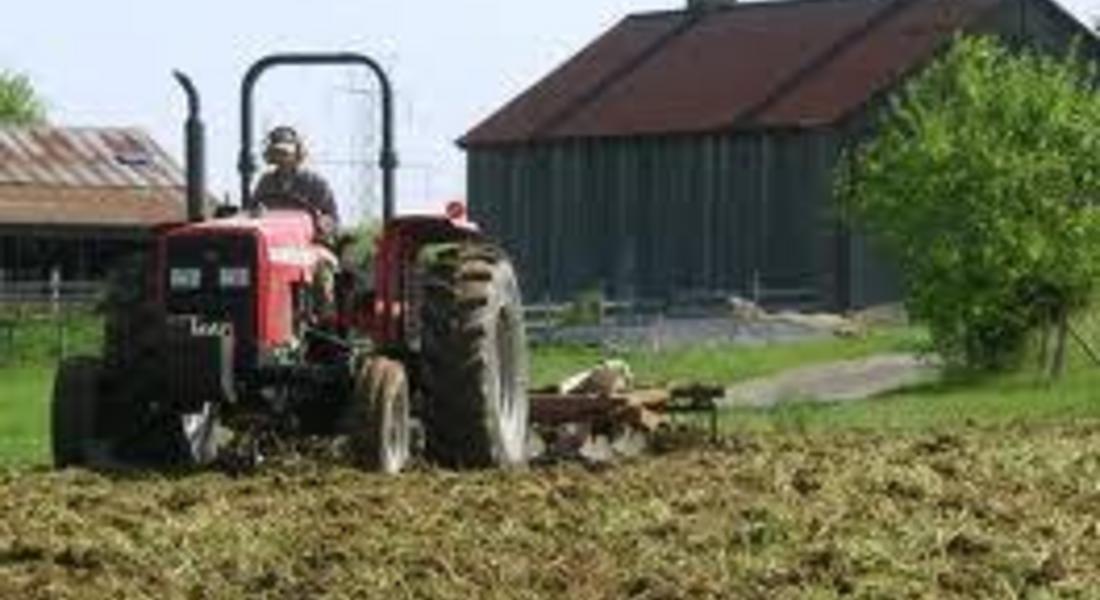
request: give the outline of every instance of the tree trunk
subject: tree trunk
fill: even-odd
[[[1051,335],[1050,319],[1045,319],[1040,330],[1038,365],[1038,369],[1041,376],[1048,367],[1050,358],[1049,359],[1050,333]]]
[[[1065,367],[1066,352],[1068,329],[1068,313],[1064,309],[1058,311],[1058,325],[1056,343],[1053,359],[1050,372],[1052,380],[1060,380],[1064,373]]]

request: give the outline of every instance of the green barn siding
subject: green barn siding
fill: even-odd
[[[827,208],[831,141],[826,133],[794,131],[747,134],[560,141],[551,144],[471,149],[469,165],[471,215],[506,246],[519,264],[526,294],[533,299],[565,299],[581,291],[597,288],[616,298],[667,298],[704,293],[751,295],[758,284],[763,290],[815,290],[822,299],[831,293],[831,211]]]

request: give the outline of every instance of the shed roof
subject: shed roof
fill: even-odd
[[[0,224],[19,224],[143,226],[182,220],[185,214],[183,173],[177,164],[143,130],[132,128],[110,128],[0,127]]]
[[[923,61],[956,31],[974,26],[1000,4],[1001,0],[787,0],[745,3],[721,9],[653,13],[630,16],[512,102],[471,130],[459,143],[468,146],[579,137],[606,137],[711,131],[740,127],[799,126],[834,122]]]

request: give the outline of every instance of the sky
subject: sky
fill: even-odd
[[[402,163],[397,184],[400,212],[434,211],[465,193],[465,157],[454,141],[631,12],[680,8],[686,0],[144,0],[36,0],[7,8],[0,30],[0,67],[27,74],[47,103],[51,123],[68,126],[134,126],[144,128],[172,155],[182,157],[182,125],[186,105],[170,73],[177,68],[190,74],[201,91],[207,131],[209,180],[213,193],[236,197],[240,77],[254,60],[272,52],[357,51],[373,57],[386,68],[395,85],[396,140]],[[376,159],[378,134],[377,87],[367,73],[345,68],[311,69],[286,68],[268,72],[257,88],[257,126],[260,132],[280,123],[296,126],[309,142],[312,165],[332,181],[347,223],[378,211]],[[1063,4],[1089,24],[1100,15],[1100,0],[1062,0]]]

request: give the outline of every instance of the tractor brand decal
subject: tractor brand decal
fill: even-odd
[[[317,261],[317,254],[313,249],[300,247],[287,246],[285,247],[275,247],[270,250],[270,260],[275,263],[287,266],[293,266],[307,268],[312,266]]]
[[[233,325],[229,322],[205,322],[195,319],[192,323],[191,333],[195,336],[200,337],[230,337],[233,333]]]
[[[305,268],[309,268],[320,262],[327,262],[333,265],[338,263],[336,256],[326,249],[313,247],[278,246],[270,249],[270,258],[271,262],[285,266],[291,266]]]
[[[170,322],[177,324],[186,329],[190,335],[197,337],[232,337],[234,330],[232,322],[214,321],[204,321],[201,316],[191,315],[177,316],[170,317]]]

